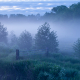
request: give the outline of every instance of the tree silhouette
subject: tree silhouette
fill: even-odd
[[[25,30],[25,31],[22,32],[18,40],[18,46],[21,48],[19,49],[26,50],[30,50],[32,47],[32,37],[30,33]]]
[[[80,57],[80,39],[79,39],[74,43],[73,48],[76,54],[77,53]]]
[[[39,28],[37,33],[35,37],[35,45],[37,49],[41,50],[46,52],[46,55],[49,55],[49,52],[57,52],[58,50],[58,43],[56,33],[54,31],[50,31],[50,26],[47,22],[45,23]]]
[[[6,29],[3,25],[2,26],[0,22],[0,42],[8,43],[7,42],[7,35],[8,37],[7,27]]]

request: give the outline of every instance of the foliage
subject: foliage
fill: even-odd
[[[80,2],[76,3],[78,4],[72,4],[70,7],[70,8],[72,12],[73,18],[80,18],[80,13],[79,15],[80,11]]]
[[[2,42],[0,42],[0,58],[8,56],[12,51],[10,47],[8,46],[6,46],[8,45]]]
[[[50,25],[48,23],[44,23],[38,30],[38,31],[35,37],[35,45],[37,49],[44,51],[57,52],[58,50],[58,43],[56,33],[54,31],[50,31]]]
[[[63,14],[62,13],[64,14],[68,8],[66,6],[62,5],[60,6],[55,7],[52,9],[52,13],[53,12],[57,14],[61,14],[59,13]]]
[[[10,37],[11,38],[10,41],[10,47],[14,49],[17,49],[18,47],[18,37],[13,33],[15,32],[11,32]]]
[[[7,43],[7,34],[8,36],[7,27],[6,29],[3,25],[2,26],[0,22],[0,42],[4,42]]]
[[[18,40],[18,45],[21,50],[31,50],[32,46],[32,37],[30,33],[25,30],[26,31],[22,32]]]
[[[20,80],[79,80],[80,78],[78,77],[79,73],[80,72],[76,70],[71,68],[65,68],[58,65],[54,65],[53,63],[44,62],[29,60],[23,60],[12,62],[11,60],[10,62],[6,61],[1,61],[0,59],[0,80],[17,80],[15,79]]]
[[[80,57],[80,39],[79,39],[74,43],[73,48],[76,54],[77,53]]]
[[[0,20],[4,22],[13,22],[11,23],[18,22],[16,23],[21,22],[25,22],[25,21],[29,22],[33,22],[46,21],[52,21],[50,22],[59,21],[64,21],[69,20],[80,19],[80,2],[79,2],[75,4],[73,4],[67,7],[66,5],[59,5],[55,7],[52,8],[51,12],[47,12],[42,16],[39,14],[36,15],[32,14],[27,16],[22,14],[10,14],[10,17],[7,16],[9,15],[5,15],[1,14],[0,16]]]
[[[10,62],[1,62],[0,65],[0,76],[1,74],[0,79],[1,80],[31,80],[33,73],[28,72],[31,71],[32,72],[30,61],[20,61],[18,62],[12,62],[14,63]],[[28,76],[31,75],[30,77]]]
[[[78,74],[78,71],[76,70],[70,69],[66,69],[61,67],[57,65],[53,65],[45,63],[45,64],[42,65],[42,64],[38,66],[37,65],[34,71],[36,72],[34,74],[35,80],[77,80],[75,79]]]

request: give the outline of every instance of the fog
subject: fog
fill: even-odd
[[[50,24],[51,32],[53,29],[56,33],[58,37],[57,38],[59,42],[59,47],[60,51],[65,51],[66,50],[68,52],[73,52],[73,47],[74,41],[75,43],[77,39],[80,38],[80,34],[79,36],[80,32],[79,30],[80,30],[79,24],[80,26],[79,20],[68,20],[70,21],[65,21],[61,22],[63,21],[59,22],[47,22]],[[28,21],[20,22],[16,21],[18,22],[13,21],[15,22],[9,22],[1,23],[5,26],[3,27],[7,27],[7,30],[10,36],[11,31],[13,31],[18,37],[22,32],[23,31],[25,30],[28,31],[32,34],[33,38],[37,32],[37,30],[39,27],[40,26],[44,24],[45,22],[46,21],[40,22],[41,21],[37,22],[26,22]]]

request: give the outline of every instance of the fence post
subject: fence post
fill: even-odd
[[[16,60],[19,60],[19,51],[20,50],[16,49]]]

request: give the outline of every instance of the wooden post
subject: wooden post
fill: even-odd
[[[16,49],[16,60],[19,60],[19,51],[20,50]]]
[[[46,53],[45,54],[47,58],[49,55],[49,50],[50,49],[46,48]]]

